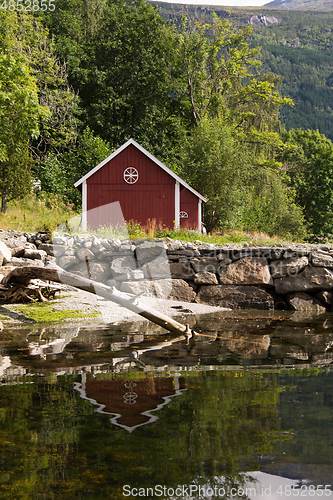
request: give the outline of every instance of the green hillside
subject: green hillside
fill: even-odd
[[[318,130],[333,140],[333,16],[333,12],[316,12],[273,11],[275,16],[282,18],[281,22],[265,26],[254,26],[254,44],[259,44],[262,48],[263,71],[272,71],[281,77],[281,92],[284,96],[291,97],[295,104],[293,109],[283,109],[280,119],[287,129],[294,128],[311,129]]]
[[[313,11],[325,11],[332,10],[333,6],[333,2],[330,0],[326,1],[316,0],[273,0],[264,6],[273,8],[290,10]]]
[[[281,78],[280,92],[286,97],[292,98],[295,104],[293,108],[283,108],[280,117],[282,123],[287,129],[294,128],[311,129],[318,130],[332,140],[333,136],[333,11],[299,11],[275,9],[265,7],[245,8],[230,8],[228,12],[226,7],[209,6],[203,7],[188,5],[184,6],[157,2],[162,16],[174,20],[183,14],[199,19],[203,17],[209,20],[215,12],[220,18],[230,18],[235,25],[240,27],[251,23],[253,28],[252,45],[262,47],[261,59],[263,64],[260,69],[261,73],[270,72],[278,74]]]

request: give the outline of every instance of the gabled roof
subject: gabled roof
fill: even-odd
[[[73,185],[76,187],[78,187],[91,176],[94,174],[107,163],[114,158],[125,149],[130,145],[134,146],[156,164],[171,176],[183,186],[194,194],[204,202],[209,201],[205,198],[190,186],[176,174],[165,165],[152,155],[144,148],[132,139],[130,139],[105,159],[98,165],[90,171]]]

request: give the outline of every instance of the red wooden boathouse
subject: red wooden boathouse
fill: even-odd
[[[144,224],[150,219],[155,219],[157,223],[170,228],[183,228],[194,229],[201,232],[202,220],[202,202],[206,202],[207,200],[167,167],[131,138],[118,149],[73,185],[82,191],[82,222],[83,230],[96,229],[100,226],[113,226],[115,222],[110,203],[119,202],[125,221],[131,220]],[[104,209],[93,210],[100,207]]]

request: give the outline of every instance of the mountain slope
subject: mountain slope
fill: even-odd
[[[266,7],[278,9],[294,10],[313,11],[328,11],[333,10],[333,0],[274,0],[264,5]]]

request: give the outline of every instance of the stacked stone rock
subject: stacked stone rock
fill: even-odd
[[[238,307],[264,309],[282,308],[296,310],[314,310],[324,312],[333,307],[333,247],[325,246],[296,245],[267,247],[247,247],[239,245],[219,246],[198,241],[185,243],[175,240],[120,240],[116,238],[98,238],[91,234],[75,235],[55,235],[51,243],[46,233],[20,233],[13,231],[1,231],[0,236],[0,249],[1,275],[7,274],[13,267],[25,265],[34,266],[57,265],[70,272],[99,281],[125,292],[175,299],[189,302],[193,301],[232,308]]]

